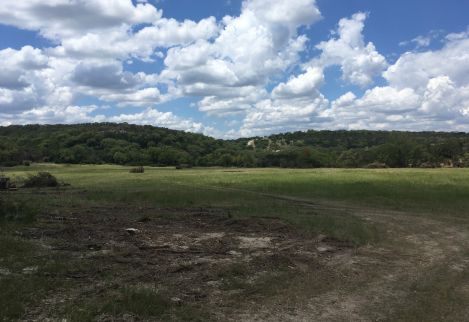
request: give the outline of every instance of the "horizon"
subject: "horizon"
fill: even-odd
[[[36,0],[25,3],[8,0],[0,10],[0,126],[31,124],[123,123],[153,126],[199,133],[220,139],[229,139],[276,135],[288,132],[315,130],[354,130],[420,132],[469,132],[469,21],[464,13],[469,11],[469,2],[432,0],[422,5],[401,0],[383,3],[374,1],[304,0],[266,2],[258,0],[206,1],[202,4],[189,1],[115,0],[111,8],[108,2],[83,0],[72,2],[65,0],[47,2]]]

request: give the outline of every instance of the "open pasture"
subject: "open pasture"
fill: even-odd
[[[129,173],[129,167],[111,166],[71,166],[44,164],[10,169],[5,173],[19,183],[30,173],[46,170],[68,185],[58,188],[32,188],[0,193],[5,206],[0,219],[0,320],[25,320],[66,319],[70,321],[195,321],[257,321],[466,321],[469,314],[469,169],[381,169],[377,170],[329,169],[304,170],[215,168],[203,169],[145,168],[145,173]]]

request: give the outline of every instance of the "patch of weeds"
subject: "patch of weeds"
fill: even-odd
[[[6,195],[0,195],[0,223],[5,222],[10,222],[29,223],[34,221],[39,210],[41,206],[37,202],[36,200],[28,199],[10,194]]]
[[[69,260],[65,261],[62,259],[54,258],[56,259],[49,259],[41,262],[39,266],[38,273],[47,276],[62,276],[68,274],[72,274],[82,272],[87,270],[85,263],[81,260]]]
[[[244,296],[257,297],[264,299],[271,298],[283,293],[290,280],[294,277],[294,273],[287,271],[271,271],[263,274],[259,276],[255,279],[253,283],[250,283],[244,292]]]
[[[228,266],[223,268],[218,271],[217,276],[220,278],[241,277],[248,275],[250,272],[249,267],[245,264],[239,263],[229,264]]]
[[[65,316],[71,321],[95,321],[97,316],[108,315],[112,317],[121,317],[125,314],[130,314],[142,319],[157,318],[162,320],[181,321],[211,321],[211,315],[206,311],[192,305],[182,303],[178,304],[171,301],[169,297],[154,290],[145,288],[128,288],[119,289],[118,293],[107,293],[105,298],[101,298],[77,305],[75,304],[69,306],[66,310]]]
[[[20,275],[18,276],[8,276],[0,278],[0,321],[10,321],[20,319],[23,315],[26,309],[39,300],[50,290],[54,288],[56,282],[50,279],[40,276],[33,275],[31,276]]]
[[[115,315],[125,313],[132,313],[144,317],[157,317],[163,315],[171,310],[171,301],[154,290],[146,289],[124,288],[115,300],[104,305],[103,311]]]
[[[382,240],[384,232],[379,229],[376,225],[366,222],[359,218],[350,214],[338,214],[330,213],[326,214],[314,213],[309,214],[287,220],[301,229],[304,233],[316,235],[320,234],[324,234],[328,236],[341,241],[350,243],[354,246],[358,246],[377,243]]]
[[[217,275],[222,281],[221,288],[226,291],[233,290],[241,291],[234,297],[246,297],[250,298],[258,296],[273,296],[279,293],[285,286],[282,282],[287,282],[291,273],[288,269],[290,261],[284,257],[279,255],[275,255],[268,258],[264,258],[256,260],[252,267],[246,264],[238,263],[232,264],[219,271]]]
[[[252,217],[274,217],[296,228],[305,234],[315,236],[319,234],[323,234],[345,242],[349,242],[355,246],[378,243],[382,238],[383,233],[377,226],[363,220],[351,214],[332,211],[313,212],[311,209],[300,204],[289,201],[258,198],[255,203],[245,202],[240,206],[232,207],[235,215],[241,218]]]
[[[38,172],[38,173],[34,175],[30,175],[26,178],[24,182],[23,187],[28,188],[40,188],[53,187],[57,187],[59,186],[59,182],[55,176],[48,172]]]
[[[215,320],[210,314],[207,310],[191,305],[182,305],[173,310],[174,319],[178,321],[204,322],[215,321]]]
[[[2,234],[0,237],[0,266],[6,267],[10,269],[19,269],[32,263],[30,258],[36,249],[36,247],[32,243],[10,235],[8,234]]]
[[[248,277],[252,274],[247,264],[239,263],[234,263],[222,268],[218,271],[217,276],[222,282],[222,290],[235,290],[244,289],[248,287]]]

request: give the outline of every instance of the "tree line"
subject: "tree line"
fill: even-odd
[[[182,165],[195,166],[254,167],[281,167],[304,168],[327,167],[435,167],[446,166],[469,167],[469,134],[457,132],[405,132],[373,131],[310,131],[279,134],[266,137],[246,138],[234,140],[221,140],[198,134],[155,127],[126,124],[97,123],[95,124],[61,125],[32,125],[0,127],[0,166],[12,166],[37,162],[48,162],[78,164],[106,164],[172,166]]]

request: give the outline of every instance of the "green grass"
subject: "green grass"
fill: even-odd
[[[0,321],[13,321],[21,318],[30,305],[38,303],[41,298],[45,296],[47,292],[57,287],[57,282],[51,279],[45,278],[42,276],[35,276],[22,275],[18,276],[4,277],[0,279]]]
[[[144,174],[137,175],[128,173],[128,167],[112,166],[108,165],[98,166],[37,165],[32,167],[20,167],[7,170],[15,177],[24,177],[30,172],[48,171],[57,176],[59,180],[71,183],[73,187],[88,189],[96,198],[109,199],[147,201],[161,206],[201,205],[208,204],[217,205],[234,198],[250,198],[248,192],[221,191],[213,189],[231,188],[254,192],[258,192],[300,197],[315,200],[323,199],[349,202],[361,205],[368,205],[386,208],[422,211],[437,213],[441,212],[456,216],[464,216],[468,210],[469,180],[469,169],[381,169],[377,170],[357,169],[310,169],[306,170],[272,169],[242,169],[238,172],[228,172],[223,169],[194,169],[177,171],[171,168],[147,168]],[[255,195],[251,198],[259,198]]]
[[[25,240],[18,237],[13,236],[3,230],[0,230],[1,233],[0,238],[0,267],[16,270],[31,264],[30,258],[38,248],[31,242]]]
[[[83,264],[79,259],[72,260],[58,257],[54,257],[44,254],[44,251],[33,242],[12,235],[12,230],[20,227],[16,224],[13,226],[0,226],[0,268],[8,273],[0,276],[0,321],[13,321],[21,318],[28,308],[39,303],[48,293],[60,287],[71,287],[71,285],[66,285],[63,278],[64,274],[80,270]],[[25,273],[23,269],[30,269],[30,273]]]
[[[41,205],[39,201],[30,197],[20,196],[13,194],[8,194],[0,195],[0,224],[15,222],[24,223],[29,223],[34,221],[38,212],[40,211]]]
[[[377,228],[365,223],[360,219],[342,212],[318,212],[290,201],[281,200],[264,194],[295,197],[313,202],[320,201],[336,202],[343,204],[398,210],[435,217],[467,218],[469,208],[469,169],[383,169],[375,170],[353,169],[310,169],[306,170],[276,169],[241,169],[236,172],[218,168],[208,169],[194,169],[177,171],[172,168],[145,168],[145,174],[130,174],[127,167],[108,165],[97,166],[83,165],[60,165],[44,164],[31,167],[20,167],[7,170],[13,178],[20,178],[41,171],[49,171],[60,180],[70,183],[73,189],[86,189],[83,195],[65,198],[59,202],[69,202],[120,203],[145,205],[157,207],[217,207],[229,209],[232,214],[239,217],[276,217],[296,225],[306,232],[323,233],[358,244],[378,241],[382,232]]]
[[[86,300],[78,304],[74,303],[67,308],[63,314],[68,320],[78,322],[95,321],[97,316],[106,315],[114,317],[122,317],[127,314],[138,317],[141,319],[151,319],[178,321],[212,321],[210,315],[204,310],[189,303],[178,303],[171,301],[170,297],[162,294],[152,289],[146,288],[128,287],[124,287],[114,292],[104,294],[105,296],[98,297]]]

